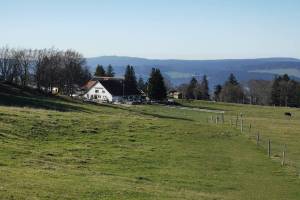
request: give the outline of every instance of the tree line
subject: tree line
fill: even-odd
[[[103,77],[114,77],[115,75],[114,69],[113,69],[112,65],[108,65],[107,69],[105,70],[103,66],[98,64],[96,67],[96,69],[94,75],[94,76]]]
[[[81,85],[91,78],[91,75],[86,64],[86,61],[83,55],[73,50],[68,50],[64,51],[55,49],[17,49],[6,47],[2,47],[0,50],[0,80],[18,85],[35,87],[42,90],[52,91],[52,87],[57,87],[63,93],[69,95],[73,94],[76,85]]]
[[[194,76],[191,80],[189,84],[184,84],[180,85],[177,89],[182,93],[183,97],[183,98],[188,99],[205,100],[209,100],[210,98],[209,89],[209,85],[206,74],[204,75],[201,81],[198,81]]]
[[[208,81],[205,75],[200,83],[196,78],[192,78],[189,84],[183,84],[177,87],[177,90],[183,94],[183,98],[187,99],[210,100],[233,103],[241,103],[259,105],[272,105],[279,106],[300,107],[300,82],[297,81],[290,78],[287,74],[275,76],[273,80],[251,80],[243,84],[238,81],[234,74],[230,74],[227,80],[224,84],[215,86],[213,92],[209,95]]]

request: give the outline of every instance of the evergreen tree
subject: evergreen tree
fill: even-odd
[[[96,76],[102,77],[106,76],[106,73],[102,65],[97,65],[96,70],[94,74]]]
[[[299,92],[299,83],[293,80],[290,80],[288,84],[288,92],[286,105],[288,106],[295,107],[299,106],[299,100],[298,96]]]
[[[146,85],[142,77],[140,77],[137,84],[138,89],[144,91],[144,93],[146,89]]]
[[[298,82],[296,82],[295,89],[295,94],[294,99],[295,103],[295,107],[300,107],[300,83]]]
[[[280,86],[281,76],[277,77],[279,76],[275,76],[275,78],[274,78],[272,87],[271,92],[271,99],[272,105],[274,105],[279,106],[280,104]]]
[[[126,95],[132,95],[136,93],[137,87],[137,82],[135,72],[133,66],[128,65],[126,68],[126,69],[124,77],[125,91]]]
[[[109,77],[114,77],[115,75],[114,69],[113,69],[112,65],[108,65],[106,72],[106,76]]]
[[[220,94],[220,98],[222,101],[234,103],[243,103],[244,99],[244,92],[241,86],[233,74],[230,74],[230,75],[228,79],[225,83]]]
[[[196,99],[195,89],[196,89],[198,82],[196,79],[196,78],[193,77],[190,82],[187,89],[186,94],[186,98],[189,99]],[[197,97],[199,95],[198,93]]]
[[[220,101],[220,95],[222,90],[222,86],[221,85],[217,85],[215,86],[214,97],[215,101]]]
[[[290,77],[286,74],[285,73],[282,77],[282,80],[287,82],[290,81]]]
[[[205,100],[209,100],[210,99],[209,90],[209,86],[208,82],[207,77],[208,76],[204,75],[201,83],[201,99]]]
[[[155,100],[162,100],[166,99],[167,95],[166,87],[165,86],[164,79],[159,69],[157,69],[153,68],[151,72],[150,77],[148,81],[148,95],[150,99]]]
[[[239,83],[234,75],[234,74],[231,73],[229,77],[227,82],[225,83],[228,84],[236,86],[240,84]]]
[[[202,89],[202,85],[198,83],[197,83],[195,88],[193,92],[194,96],[195,99],[200,100],[203,98]]]
[[[295,81],[290,79],[290,77],[286,74],[282,76],[276,76],[274,79],[271,92],[271,100],[273,105],[282,106],[298,106],[299,103],[298,102],[297,92],[298,88],[297,85],[300,84]]]

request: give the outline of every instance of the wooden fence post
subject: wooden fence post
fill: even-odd
[[[251,135],[252,124],[250,123],[249,128],[249,132]]]
[[[216,124],[218,124],[219,116],[217,114],[216,119]]]
[[[282,161],[281,165],[284,166],[285,166],[285,164],[286,160],[285,162],[286,158],[285,160],[286,154],[286,145],[284,145],[282,156]]]
[[[260,133],[258,131],[256,138],[256,142],[257,146],[259,146],[260,138]]]
[[[213,123],[214,122],[213,117],[212,115],[211,117],[211,123]]]
[[[270,159],[271,155],[271,140],[269,138],[268,143],[268,156]]]
[[[243,133],[243,119],[241,119],[241,125],[240,123],[241,127],[241,133]]]
[[[235,123],[237,129],[238,126],[238,122],[239,118],[238,117],[238,113],[236,119],[236,125]]]
[[[225,119],[224,118],[224,113],[222,113],[222,123],[224,124]]]

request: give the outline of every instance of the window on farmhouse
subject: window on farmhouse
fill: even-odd
[[[99,90],[95,90],[95,93],[99,93]]]
[[[102,93],[105,93],[104,89],[103,91],[102,89]]]

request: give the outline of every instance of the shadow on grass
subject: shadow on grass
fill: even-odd
[[[124,107],[114,105],[106,104],[101,104],[101,106],[107,107],[115,109],[119,109],[127,111],[138,114],[148,116],[164,119],[178,120],[189,121],[194,121],[194,120],[186,118],[170,116],[162,115],[153,113],[149,113],[144,111],[140,111]]]
[[[58,102],[59,99],[58,99],[54,97],[28,97],[13,95],[4,94],[0,93],[0,105],[3,106],[25,107],[40,109],[42,109],[53,110],[62,112],[79,111],[88,112],[87,110],[79,106],[72,105],[67,103]]]
[[[80,106],[80,102],[67,97],[54,96],[50,94],[45,93],[39,90],[28,87],[25,87],[14,84],[8,83],[0,82],[0,105],[4,106],[27,107],[32,108],[52,110],[64,112],[73,111],[81,111],[88,112],[88,110]]]

